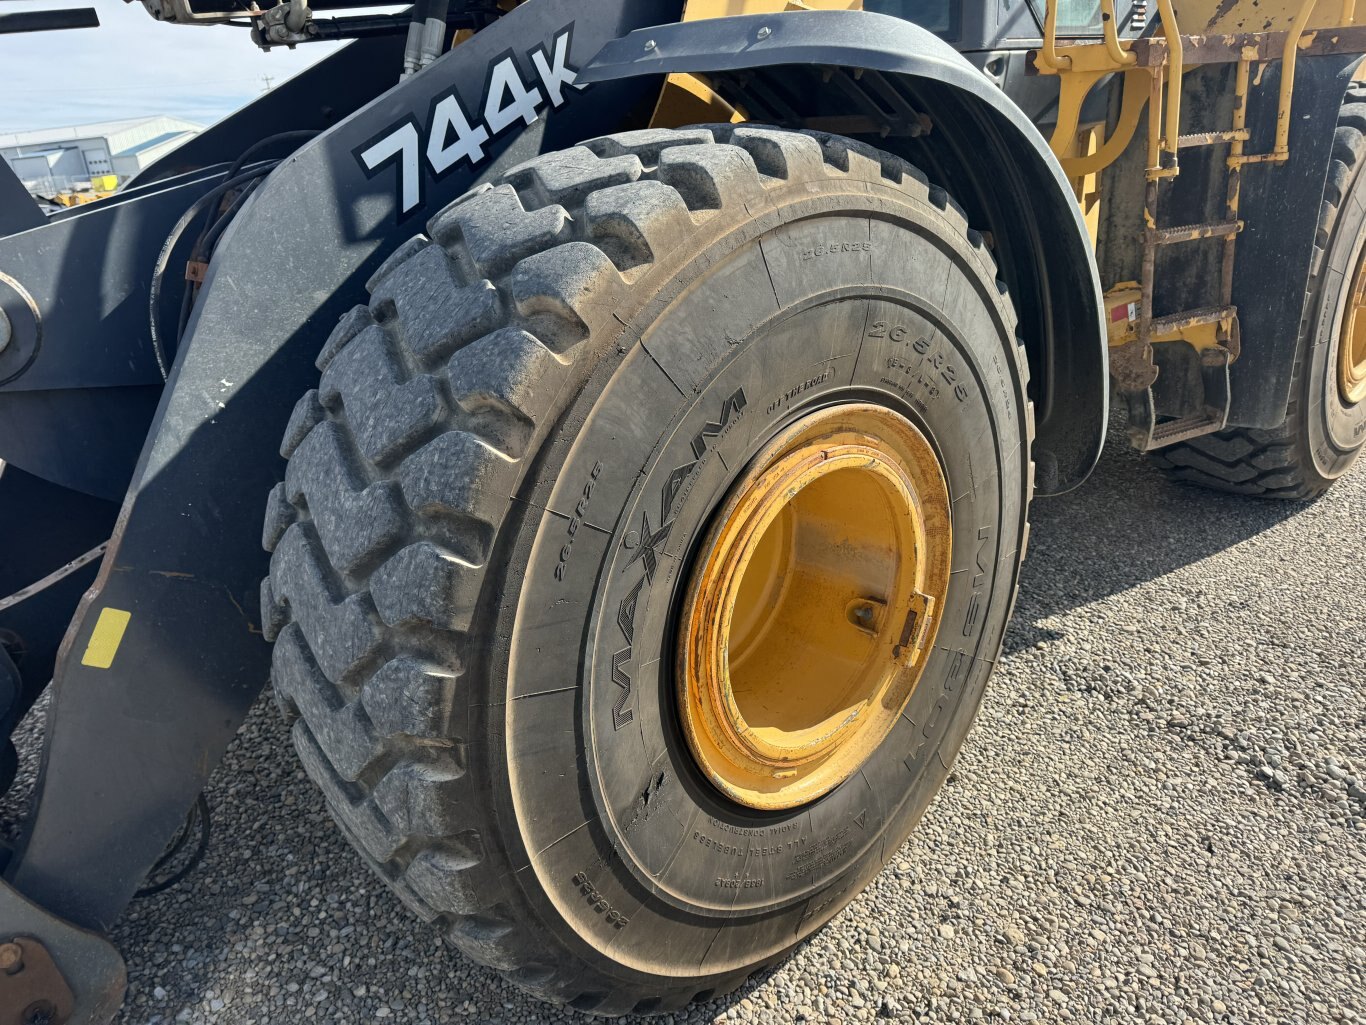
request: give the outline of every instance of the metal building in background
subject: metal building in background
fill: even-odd
[[[157,116],[0,134],[0,153],[31,194],[46,196],[78,187],[97,178],[113,175],[122,183],[159,158],[190,139],[202,129],[201,125],[174,117]]]

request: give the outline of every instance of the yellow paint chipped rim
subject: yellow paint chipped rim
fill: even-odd
[[[704,775],[729,798],[745,806],[765,810],[794,808],[823,795],[854,774],[887,737],[913,694],[932,647],[948,587],[952,544],[948,491],[937,456],[927,439],[907,419],[878,405],[844,404],[813,413],[782,432],[756,459],[732,490],[701,548],[683,608],[677,695],[680,716],[691,752]]]
[[[1363,248],[1352,283],[1339,342],[1338,379],[1342,399],[1351,406],[1366,399],[1366,248]]]

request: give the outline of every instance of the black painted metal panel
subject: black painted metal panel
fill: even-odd
[[[221,172],[200,172],[147,188],[122,192],[107,200],[79,207],[36,228],[0,240],[0,302],[17,336],[0,354],[0,393],[160,385],[164,381],[151,348],[148,295],[157,254],[180,216],[197,199],[221,180]],[[183,264],[170,274],[172,287],[183,274]],[[0,439],[0,458],[8,457]]]
[[[111,501],[120,501],[127,488],[164,382],[153,353],[149,320],[149,290],[159,251],[183,211],[221,179],[221,171],[208,170],[143,188],[124,191],[109,199],[57,215],[25,231],[0,238],[0,305],[11,327],[11,342],[0,353],[0,458],[52,482]],[[176,309],[183,285],[183,260],[168,273],[163,308]]]
[[[28,11],[4,14],[0,12],[0,34],[55,31],[99,27],[98,14],[94,8],[65,8],[50,10]]]

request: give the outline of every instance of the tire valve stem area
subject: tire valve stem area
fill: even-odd
[[[769,810],[797,807],[827,793],[854,773],[891,732],[916,687],[948,585],[951,556],[951,519],[947,488],[937,455],[924,435],[904,417],[882,406],[850,402],[810,414],[782,431],[756,456],[719,509],[692,570],[683,611],[677,701],[692,755],[705,776],[729,798],[747,807]]]
[[[875,635],[877,631],[877,625],[882,613],[885,609],[885,602],[877,599],[859,598],[849,603],[847,614],[849,621],[858,628]]]

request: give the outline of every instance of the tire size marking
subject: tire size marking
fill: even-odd
[[[741,841],[737,843],[716,839],[698,830],[694,830],[692,838],[700,845],[719,854],[738,857],[759,858],[769,857],[780,854],[785,851],[802,847],[806,842],[806,838],[800,838],[784,843],[779,843],[760,846],[750,846]]]
[[[898,373],[902,380],[884,376],[880,382],[893,386],[904,394],[915,390],[924,402],[932,402],[947,390],[959,403],[966,402],[970,393],[957,366],[951,362],[943,347],[923,335],[914,333],[904,325],[878,321],[870,327],[868,338],[885,339],[904,345],[913,337],[909,344],[912,355],[888,355],[886,362],[887,369]]]
[[[568,540],[561,546],[554,574],[557,581],[563,581],[574,541],[580,528],[592,497],[594,486],[604,470],[603,462],[596,461],[590,472],[589,479],[583,488],[581,496],[576,504],[574,514],[570,520],[567,529]]]
[[[1000,385],[1000,397],[1003,410],[1015,410],[1018,401],[1012,384],[1012,379],[1003,366],[1000,356],[994,354],[992,358],[993,380]]]
[[[486,84],[477,109],[483,113],[473,119],[454,87],[439,95],[432,104],[425,129],[412,114],[354,152],[367,178],[372,178],[391,165],[396,168],[396,201],[399,220],[419,209],[423,201],[423,156],[431,176],[437,181],[463,163],[473,170],[488,160],[487,144],[514,124],[533,125],[545,105],[554,110],[567,103],[566,89],[582,90],[587,86],[577,83],[578,68],[569,61],[574,28],[573,22],[556,32],[549,45],[538,44],[526,53],[539,84],[528,84],[511,51],[490,63],[485,78]]]
[[[571,882],[585,898],[587,903],[594,912],[604,916],[604,920],[610,925],[617,929],[623,929],[631,920],[620,914],[602,894],[595,885],[584,873],[580,872],[572,877]]]
[[[840,241],[832,240],[819,243],[814,246],[803,248],[801,252],[801,261],[806,262],[822,257],[836,255],[843,253],[851,253],[870,252],[875,244],[870,239],[851,241]]]
[[[611,680],[620,689],[612,705],[613,730],[618,731],[634,720],[631,706],[633,680],[629,671],[633,653],[635,618],[642,590],[653,582],[658,565],[659,550],[667,540],[674,524],[673,513],[682,496],[687,493],[690,478],[716,442],[739,420],[747,404],[745,392],[740,387],[723,402],[718,421],[707,421],[690,442],[694,460],[673,470],[660,490],[660,528],[652,528],[647,512],[642,511],[641,532],[629,532],[623,539],[623,546],[633,551],[624,568],[629,569],[640,561],[643,566],[643,574],[618,606],[617,624],[627,644],[612,655]]]

